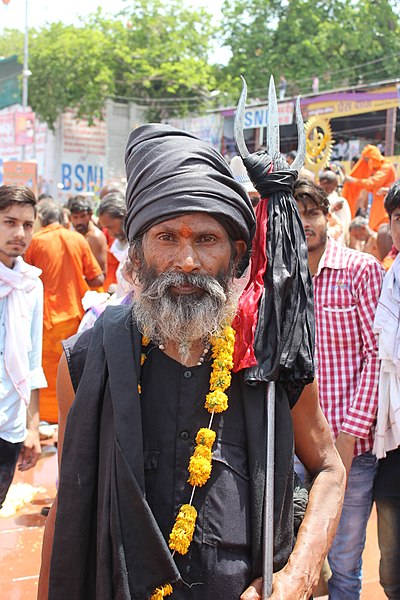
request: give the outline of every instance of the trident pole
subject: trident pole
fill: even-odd
[[[267,385],[266,410],[267,421],[266,434],[266,470],[265,487],[264,508],[263,531],[263,577],[262,598],[265,600],[270,597],[272,593],[274,542],[274,481],[275,459],[275,381],[270,381]]]

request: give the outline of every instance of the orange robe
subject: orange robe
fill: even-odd
[[[56,395],[56,382],[58,363],[62,353],[61,341],[76,333],[80,321],[84,313],[81,301],[89,287],[85,280],[93,280],[102,273],[101,269],[90,248],[89,244],[81,234],[66,229],[56,222],[41,229],[34,235],[25,255],[26,262],[42,269],[42,278],[44,289],[43,367],[49,387],[41,391],[40,398],[40,419],[54,423],[58,423],[58,407]]]
[[[393,164],[382,156],[378,148],[372,145],[367,145],[364,149],[360,158],[351,171],[350,175],[360,180],[356,182],[346,182],[343,188],[342,195],[348,200],[352,214],[353,219],[356,211],[356,204],[361,191],[364,190],[373,194],[372,204],[369,216],[369,226],[376,232],[381,224],[389,222],[389,219],[384,207],[384,203],[385,195],[377,195],[378,190],[383,187],[388,187],[397,180],[396,171]],[[369,161],[377,167],[375,173],[371,173],[371,167]]]

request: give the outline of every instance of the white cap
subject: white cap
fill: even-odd
[[[245,189],[248,193],[257,192],[249,178],[247,171],[240,156],[237,155],[232,158],[230,163],[230,167],[232,171],[235,180],[241,184]]]

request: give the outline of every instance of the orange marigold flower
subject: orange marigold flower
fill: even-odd
[[[220,389],[216,389],[216,390],[210,393],[206,397],[205,407],[209,412],[213,412],[219,413],[227,410],[228,406],[228,398],[226,394]]]
[[[166,585],[156,589],[153,593],[150,599],[151,600],[162,600],[163,598],[172,594],[173,590],[172,586],[170,584],[166,584]]]
[[[171,550],[174,550],[183,555],[187,553],[194,534],[197,515],[197,511],[193,506],[186,504],[187,505],[182,505],[177,516],[169,538],[169,546]]]

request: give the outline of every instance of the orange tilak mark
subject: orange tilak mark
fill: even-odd
[[[190,238],[193,234],[193,232],[191,228],[185,225],[183,225],[179,228],[179,232],[182,237],[186,238]]]

